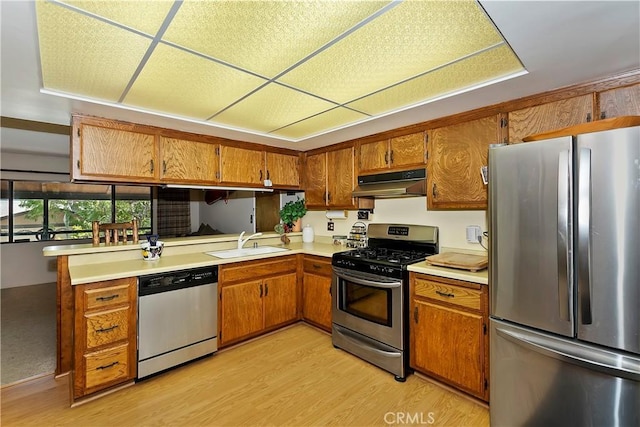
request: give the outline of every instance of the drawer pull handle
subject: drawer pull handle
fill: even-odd
[[[313,268],[316,269],[320,269],[323,267],[320,265],[316,264],[312,264]]]
[[[113,326],[106,328],[96,329],[95,332],[100,333],[110,332],[111,331],[119,327],[119,325],[113,325]]]
[[[96,370],[101,370],[110,368],[115,366],[119,364],[119,363],[120,362],[116,361],[112,363],[107,365],[96,367]]]
[[[443,292],[438,290],[436,290],[436,293],[441,296],[444,297],[452,298],[456,296],[455,295],[450,293]]]
[[[119,294],[115,294],[113,295],[112,295],[104,297],[97,297],[96,300],[99,301],[109,301],[119,297]]]

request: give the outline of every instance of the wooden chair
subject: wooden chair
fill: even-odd
[[[100,233],[104,233],[104,240],[106,245],[119,243],[121,238],[123,243],[127,243],[128,237],[127,231],[131,229],[132,239],[133,243],[138,243],[138,223],[136,218],[133,218],[132,221],[123,223],[104,223],[100,224],[99,221],[93,221],[92,225],[93,239],[93,245],[99,245],[101,236]]]

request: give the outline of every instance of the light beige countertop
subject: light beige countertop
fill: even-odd
[[[414,272],[432,275],[442,277],[460,280],[475,283],[487,285],[488,283],[488,270],[486,269],[475,272],[459,269],[440,267],[431,265],[424,261],[408,265],[408,270]]]
[[[179,270],[278,257],[299,254],[313,255],[330,258],[334,253],[349,250],[344,246],[332,244],[330,239],[320,239],[312,243],[302,243],[299,235],[289,235],[292,242],[286,245],[281,243],[278,236],[268,234],[263,238],[254,238],[244,246],[250,248],[253,241],[258,241],[260,245],[266,245],[287,248],[287,251],[274,253],[223,259],[204,253],[206,252],[233,248],[237,241],[237,236],[193,240],[176,240],[165,242],[163,254],[157,261],[143,261],[139,244],[124,244],[106,247],[104,245],[94,246],[90,244],[82,245],[55,246],[44,248],[44,256],[54,256],[65,255],[69,256],[69,273],[72,285],[75,285],[120,278],[162,273]]]
[[[249,249],[255,241],[261,246],[266,245],[287,248],[287,251],[225,259],[206,254],[206,252],[231,249],[236,248],[238,235],[233,234],[169,239],[164,240],[163,254],[159,260],[151,261],[143,261],[140,245],[131,243],[106,246],[102,244],[95,246],[89,243],[85,244],[50,246],[43,248],[43,256],[68,256],[69,274],[73,285],[180,270],[299,254],[313,255],[330,258],[334,253],[349,250],[346,246],[333,245],[331,237],[318,235],[313,243],[302,243],[302,233],[287,234],[291,241],[288,245],[282,244],[277,233],[265,233],[261,236],[253,238],[244,245]],[[469,271],[433,266],[422,261],[408,267],[409,271],[483,284],[488,284],[488,274],[486,269],[474,273]]]

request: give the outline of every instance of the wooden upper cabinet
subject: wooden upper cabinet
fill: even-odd
[[[419,132],[417,133],[391,138],[389,142],[390,144],[390,164],[392,168],[405,168],[409,166],[420,166],[425,164],[426,158],[426,149],[425,132]]]
[[[326,154],[324,151],[323,153],[306,155],[304,167],[304,179],[305,201],[307,208],[311,208],[315,207],[324,208],[326,204],[327,175]]]
[[[488,164],[488,148],[490,144],[498,142],[498,116],[491,116],[485,118],[440,128],[429,131],[429,157],[427,169],[427,205],[429,209],[487,209],[487,187],[483,184],[481,174],[481,167]]]
[[[300,188],[300,166],[299,155],[293,155],[269,152],[266,152],[265,156],[266,168],[266,179],[271,179],[273,187]]]
[[[247,184],[255,186],[263,186],[263,180],[267,177],[264,169],[264,151],[261,151],[222,145],[220,149],[221,164],[220,177],[220,181],[229,184]]]
[[[411,166],[421,166],[425,164],[426,156],[425,157],[426,149],[425,132],[420,132],[401,136],[380,141],[368,143],[362,143],[359,145],[358,156],[359,173],[364,174],[371,172],[404,169]]]
[[[355,208],[355,200],[352,195],[355,183],[354,152],[354,147],[346,148],[327,152],[327,207],[336,208],[345,208],[343,209]]]
[[[156,135],[143,127],[111,120],[74,116],[72,122],[71,180],[78,180],[151,183],[158,181],[159,171],[157,141]]]
[[[359,153],[358,164],[360,173],[365,173],[375,171],[389,169],[389,141],[387,138],[386,140],[367,143],[361,143],[359,146]]]
[[[593,105],[593,96],[590,94],[561,100],[518,110],[512,111],[508,113],[508,142],[513,143],[522,142],[523,138],[528,136],[559,129],[591,121],[595,118],[592,117]]]
[[[219,160],[218,150],[219,145],[210,143],[166,137],[161,135],[160,140],[160,153],[162,160],[161,164],[160,179],[164,181],[208,184],[217,183],[218,168]]]
[[[640,115],[640,84],[619,88],[606,91],[599,93],[600,115],[600,119],[610,118],[623,116]]]

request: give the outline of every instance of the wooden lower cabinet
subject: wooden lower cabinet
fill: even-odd
[[[488,295],[487,286],[466,282],[415,273],[411,273],[410,284],[411,289],[410,352],[410,365],[414,369],[444,382],[487,402],[489,397],[488,382]]]
[[[133,277],[74,286],[74,334],[73,347],[74,351],[73,370],[73,398],[78,399],[91,394],[134,379],[136,375],[137,309],[137,279]]]
[[[298,309],[297,262],[295,256],[273,258],[268,260],[251,261],[229,264],[220,266],[219,275],[220,294],[219,343],[221,347],[241,341],[298,320]]]
[[[331,291],[332,275],[331,258],[326,258],[306,255],[304,259],[303,268],[303,281],[302,314],[304,320],[331,333],[332,311],[331,313],[332,302]]]

